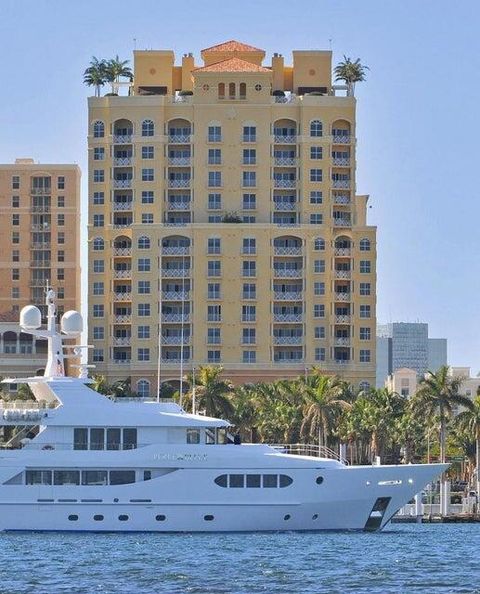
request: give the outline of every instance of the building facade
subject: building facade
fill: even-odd
[[[428,337],[428,323],[408,323],[401,322],[377,326],[377,387],[383,387],[388,376],[400,369],[405,368],[416,371],[419,377],[423,377],[427,371],[435,371],[440,367],[447,364],[447,339],[434,339]]]
[[[15,164],[0,164],[0,227],[1,265],[3,277],[0,287],[0,375],[28,375],[43,369],[46,361],[46,341],[38,340],[19,332],[19,313],[22,307],[29,304],[37,305],[45,313],[45,288],[50,285],[57,291],[59,314],[67,310],[80,308],[80,172],[76,165],[58,164],[39,164],[30,159],[17,159]]]
[[[296,376],[317,365],[327,373],[338,373],[356,384],[375,384],[376,230],[365,221],[368,196],[355,195],[355,99],[332,86],[330,51],[293,51],[293,65],[286,66],[282,56],[275,54],[269,66],[264,66],[265,51],[233,41],[202,50],[203,66],[196,65],[191,54],[184,55],[181,66],[175,66],[172,51],[134,51],[134,80],[128,96],[89,97],[89,343],[95,345],[90,359],[109,380],[131,377],[132,387],[142,394],[155,393],[159,347],[161,381],[175,382],[179,377],[181,363],[185,373],[202,364],[223,364],[227,376],[237,383]]]

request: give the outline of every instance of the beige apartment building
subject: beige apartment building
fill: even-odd
[[[132,387],[144,396],[156,394],[158,357],[161,382],[177,383],[180,373],[205,364],[222,364],[226,375],[237,383],[296,376],[316,366],[328,373],[339,374],[357,385],[375,383],[376,273],[376,228],[366,224],[368,196],[355,194],[356,99],[332,84],[332,55],[330,51],[293,51],[293,65],[286,65],[283,56],[275,54],[266,66],[264,51],[233,40],[201,51],[202,65],[196,63],[192,54],[185,54],[177,67],[173,51],[134,51],[134,80],[127,96],[89,97],[89,343],[94,345],[90,360],[110,381],[131,376]]]
[[[42,371],[46,362],[46,340],[38,340],[19,331],[19,313],[22,307],[31,304],[37,305],[45,313],[45,290],[48,284],[57,291],[59,315],[71,309],[80,309],[80,171],[77,165],[63,164],[40,164],[31,159],[17,159],[14,164],[0,164],[0,254],[2,281],[0,285],[0,375],[16,375],[23,376]]]

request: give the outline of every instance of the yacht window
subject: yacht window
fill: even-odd
[[[244,475],[242,474],[230,474],[229,477],[229,486],[232,488],[243,488],[244,486]]]
[[[82,485],[95,485],[99,486],[107,484],[107,471],[103,470],[83,470],[82,473]]]
[[[205,521],[212,521],[214,520],[214,516],[209,514],[210,515],[205,515],[204,518]]]
[[[80,485],[80,471],[76,470],[58,470],[60,471],[55,470],[53,474],[54,474],[54,485]]]
[[[198,429],[187,429],[186,434],[186,438],[187,444],[199,444],[200,442],[200,430]]]
[[[227,481],[228,475],[224,474],[217,477],[214,482],[219,486],[222,487],[227,487]]]
[[[135,449],[137,446],[137,428],[123,428],[123,450]]]
[[[133,483],[135,482],[135,470],[116,470],[114,471],[110,471],[110,485],[117,485]]]
[[[316,483],[318,484],[322,484],[324,479],[323,478],[322,476],[318,476],[316,479]]]
[[[52,483],[52,471],[48,470],[26,470],[26,485],[32,485],[36,484],[51,485]]]
[[[215,444],[215,431],[214,429],[206,428],[205,433],[205,443],[208,444]]]
[[[119,521],[128,521],[129,517],[130,516],[126,515],[123,514],[118,516]]]
[[[105,430],[102,428],[90,428],[90,450],[103,450],[104,448]]]
[[[117,428],[108,428],[107,431],[107,450],[120,450],[121,438],[121,429]]]
[[[145,470],[143,476],[143,480],[146,481],[151,480],[152,476],[152,471],[150,470]]]
[[[279,474],[279,484],[280,488],[283,488],[288,486],[292,484],[293,483],[293,479],[290,477],[286,475],[281,474],[280,476]]]
[[[246,484],[247,488],[260,488],[261,486],[261,475],[259,474],[250,474],[246,475]]]
[[[274,474],[264,474],[263,477],[263,487],[266,488],[276,488],[277,486],[277,481],[278,475]]]
[[[96,521],[102,521],[104,520],[104,516],[99,514],[95,515],[94,515],[93,519]]]
[[[227,434],[227,432],[225,428],[218,428],[217,431],[217,443],[220,444],[224,444],[228,443]]]
[[[68,520],[71,521],[78,521],[78,515],[74,514],[72,514],[68,516]]]
[[[161,514],[157,515],[156,515],[155,519],[157,520],[155,521],[164,521],[166,520],[166,516]]]
[[[74,450],[88,450],[88,428],[74,428]]]

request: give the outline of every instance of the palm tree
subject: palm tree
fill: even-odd
[[[103,59],[99,59],[93,56],[91,60],[90,65],[84,72],[84,83],[88,86],[95,86],[95,96],[100,97],[100,88],[105,84],[106,80],[106,61]]]
[[[475,441],[476,461],[476,490],[477,496],[480,496],[480,392],[473,401],[471,408],[461,412],[456,419],[456,424],[460,430],[462,430],[474,437]]]
[[[470,399],[459,394],[459,390],[463,382],[463,378],[450,376],[448,366],[444,365],[435,373],[429,371],[425,378],[421,380],[419,388],[414,396],[414,400],[413,404],[415,412],[431,417],[438,415],[439,429],[440,453],[440,462],[444,463],[446,455],[446,431],[448,418],[452,416],[455,408],[460,405],[470,410],[473,406]]]
[[[101,394],[106,395],[113,393],[113,388],[106,380],[105,376],[101,375],[92,375],[92,383],[88,384],[92,389]]]
[[[344,55],[344,61],[340,62],[334,69],[335,78],[336,82],[341,80],[345,82],[347,86],[347,96],[354,96],[355,87],[355,83],[364,81],[366,78],[366,70],[369,70],[368,66],[362,65],[358,57],[353,63],[352,60]]]
[[[233,384],[229,381],[220,377],[223,371],[223,367],[219,366],[203,366],[195,373],[196,401],[198,410],[204,410],[206,415],[215,417],[228,418],[232,416],[234,411],[230,396],[233,390]],[[193,386],[193,378],[189,376],[188,381]]]
[[[343,386],[341,380],[337,377],[326,376],[321,374],[318,370],[314,369],[313,373],[307,377],[299,380],[299,388],[305,402],[304,409],[304,418],[300,429],[300,433],[303,439],[313,436],[318,436],[318,442],[319,446],[326,445],[328,439],[337,423],[340,412],[349,408],[352,405],[343,399]]]
[[[118,83],[120,82],[120,78],[126,78],[131,81],[133,80],[133,75],[130,67],[127,66],[130,60],[121,61],[118,55],[113,59],[106,61],[105,66],[105,75],[106,81],[111,84],[112,93],[118,93]]]

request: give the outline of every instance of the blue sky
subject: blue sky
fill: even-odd
[[[450,364],[471,366],[475,374],[480,368],[480,290],[479,193],[476,172],[479,162],[480,119],[478,109],[480,90],[480,3],[473,0],[450,2],[442,0],[282,0],[202,0],[174,2],[157,0],[126,1],[0,0],[0,53],[2,60],[2,91],[0,95],[0,163],[28,155],[42,162],[76,162],[82,167],[86,183],[86,98],[90,92],[82,85],[82,73],[92,56],[131,58],[135,38],[137,48],[173,49],[178,57],[192,50],[199,60],[199,49],[233,38],[264,48],[268,59],[276,51],[288,58],[292,49],[332,49],[336,62],[345,54],[360,59],[371,68],[367,82],[358,87],[358,152],[357,191],[371,194],[370,223],[378,226],[378,321],[428,321],[432,337],[448,337]]]

